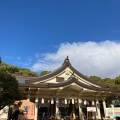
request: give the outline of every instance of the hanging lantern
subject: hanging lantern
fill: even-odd
[[[41,102],[43,105],[44,103],[44,99],[42,97]]]
[[[95,105],[94,100],[92,100],[92,105]]]
[[[72,99],[72,104],[74,104],[74,99]]]
[[[54,104],[54,101],[52,97],[51,102],[51,104]]]
[[[67,99],[66,98],[64,102],[65,102],[66,105],[67,103]]]
[[[84,99],[84,105],[88,104],[87,103],[86,99],[85,101]]]

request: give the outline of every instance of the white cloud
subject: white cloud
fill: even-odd
[[[80,72],[85,75],[90,76],[94,75],[99,76],[103,78],[106,77],[113,78],[119,75],[120,75],[120,43],[118,42],[117,42],[106,40],[107,41],[99,42],[100,43],[93,42],[89,42],[67,43],[63,43],[59,46],[57,51],[54,53],[48,53],[44,54],[44,57],[41,57],[37,56],[37,62],[35,63],[34,64],[31,69],[37,72],[43,70],[50,70],[50,71],[54,70],[60,66],[61,66],[67,56],[69,56],[69,59],[73,67],[77,69]]]

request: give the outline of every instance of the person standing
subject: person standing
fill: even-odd
[[[70,115],[70,120],[75,120],[75,115],[73,111],[72,111]]]

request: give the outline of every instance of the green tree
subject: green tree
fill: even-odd
[[[1,67],[3,68],[0,68],[7,72],[11,74],[19,75],[26,76],[38,76],[37,73],[32,71],[28,69],[22,68],[15,66],[13,66],[4,62],[1,62]]]
[[[120,85],[120,76],[119,76],[115,78],[115,84]]]
[[[115,88],[114,79],[109,78],[105,78],[101,80],[101,83],[109,87],[114,88]]]
[[[116,88],[120,88],[120,76],[115,78],[116,79],[106,78],[101,78],[97,76],[90,76],[89,78],[93,80],[95,80],[107,86],[107,87]]]
[[[4,89],[3,90],[0,96],[0,106],[2,109],[5,105],[9,104],[13,104],[15,100],[19,100],[22,99],[22,95],[20,93],[19,88],[18,90],[19,85],[18,87],[18,82],[15,77],[5,71],[2,71],[1,66],[0,68],[0,87]]]
[[[49,71],[43,71],[40,73],[40,77],[41,76],[45,75],[51,72]]]
[[[89,78],[93,80],[99,81],[100,83],[101,79],[101,78],[97,76],[90,76]]]

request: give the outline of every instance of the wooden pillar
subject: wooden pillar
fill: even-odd
[[[106,119],[106,103],[104,98],[103,100],[103,106],[105,119]]]
[[[34,120],[37,120],[38,114],[38,95],[36,95],[35,102],[35,115]]]
[[[110,105],[113,110],[114,110],[114,106],[112,102],[112,100]],[[115,119],[115,117],[113,116],[110,117],[113,119]]]
[[[112,102],[111,104],[110,104],[113,109],[114,109],[114,106]]]
[[[40,88],[38,88],[36,92],[35,105],[35,113],[34,120],[37,120],[38,116],[38,102],[39,92]]]
[[[96,119],[96,112],[92,112],[92,119],[96,120],[94,119]],[[93,99],[91,102],[91,107],[95,107],[95,101]]]
[[[82,110],[82,100],[80,99],[78,99],[78,103],[79,115],[79,120],[84,120],[84,118]]]
[[[60,119],[59,116],[60,118],[59,113],[59,100],[57,96],[56,101],[55,109],[56,119]]]
[[[52,101],[53,100],[53,104],[52,102],[50,102],[50,115],[53,116],[54,116],[54,107],[55,101],[53,99],[50,100]]]
[[[30,101],[30,87],[28,90],[27,101]]]
[[[101,120],[101,116],[100,109],[100,105],[98,99],[96,99],[96,104],[97,116],[96,116],[98,120]]]
[[[73,98],[72,100],[72,106],[73,118],[75,120],[76,119],[75,112],[75,103]]]
[[[30,93],[28,93],[27,97],[27,101],[30,101]]]

